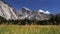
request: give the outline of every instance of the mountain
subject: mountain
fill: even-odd
[[[27,9],[29,8],[24,7],[19,10],[18,11],[18,15],[19,19],[25,19],[29,14],[30,16],[31,10]]]
[[[11,19],[15,19],[13,20],[18,19],[17,15],[15,13],[15,9],[7,4],[1,0],[0,1],[0,16],[1,16],[7,19],[7,20]]]
[[[0,0],[0,16],[5,18],[7,20],[13,20],[11,19],[16,20],[18,19],[19,20],[27,19],[32,20],[49,20],[50,18],[50,16],[48,15],[50,15],[48,11],[45,12],[45,13],[41,10],[37,11],[33,11],[25,7],[21,8],[20,10],[16,10],[11,6],[4,2],[5,1]]]
[[[26,7],[24,7],[19,10],[17,11],[21,13],[19,15],[20,19],[24,19],[35,20],[49,20],[50,18],[49,14],[47,13],[45,13],[37,11],[32,11],[27,8],[26,10]]]

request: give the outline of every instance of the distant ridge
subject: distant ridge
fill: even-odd
[[[35,20],[49,20],[50,19],[50,15],[49,17],[50,14],[44,14],[46,13],[36,11],[36,12],[29,9],[25,7],[21,8],[20,10],[16,10],[7,3],[6,3],[2,0],[3,1],[0,0],[0,16],[4,17],[5,18],[7,19],[5,20],[13,20],[11,19],[16,20],[20,20],[24,19]],[[46,12],[48,12],[47,10]]]

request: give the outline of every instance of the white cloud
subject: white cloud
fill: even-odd
[[[50,12],[48,11],[43,12],[46,14],[50,14]]]
[[[44,10],[40,10],[42,9],[38,10],[40,12],[44,13]]]
[[[40,9],[40,10],[37,11],[40,12],[41,12],[45,14],[50,14],[50,12],[49,11],[45,11]]]

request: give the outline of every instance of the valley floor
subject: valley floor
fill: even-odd
[[[60,25],[0,25],[0,34],[60,34]]]

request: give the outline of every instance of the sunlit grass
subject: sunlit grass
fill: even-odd
[[[0,34],[60,34],[60,25],[55,26],[57,25],[43,25],[45,26],[39,25],[0,25]]]

